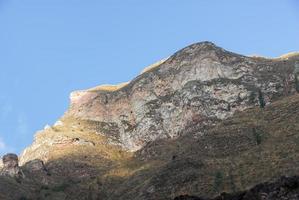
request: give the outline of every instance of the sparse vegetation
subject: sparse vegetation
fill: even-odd
[[[232,169],[230,169],[229,172],[229,176],[230,188],[232,192],[236,192],[237,190],[234,180]]]
[[[214,190],[214,192],[219,192],[221,189],[223,182],[223,177],[224,179],[223,174],[221,171],[217,171],[215,175],[213,188]]]
[[[297,74],[295,74],[295,87],[297,92],[299,93],[299,73]]]
[[[169,57],[166,58],[161,60],[151,65],[146,67],[142,70],[141,74],[145,73],[157,67],[158,67],[166,61]]]
[[[299,93],[299,62],[296,62],[295,65],[294,69],[295,83],[295,87],[297,92]]]
[[[256,103],[255,102],[256,96],[255,92],[251,91],[249,97],[249,102],[252,104]]]
[[[292,88],[291,81],[291,77],[293,77],[289,74],[286,74],[283,81],[284,85],[283,83],[284,87],[284,96],[288,96],[290,93]]]
[[[88,91],[92,92],[99,91],[104,91],[111,92],[116,91],[126,86],[126,84],[127,86],[129,82],[123,82],[125,83],[120,83],[115,85],[105,84],[107,85],[102,85],[89,89]]]
[[[263,94],[261,90],[258,90],[258,96],[259,104],[260,108],[264,108],[266,104],[266,102],[265,102]]]
[[[252,132],[253,130],[253,134],[256,144],[259,145],[260,145],[262,141],[262,135],[261,131],[260,131],[255,128],[253,128]]]
[[[52,191],[57,192],[65,191],[66,189],[67,188],[71,185],[65,182],[63,183],[62,183],[53,187],[52,190]]]

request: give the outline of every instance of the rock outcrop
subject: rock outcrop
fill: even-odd
[[[75,92],[71,94],[71,105],[67,115],[78,118],[93,121],[97,123],[98,132],[114,139],[127,149],[131,151],[135,151],[141,148],[148,142],[165,138],[177,138],[192,124],[204,125],[211,119],[221,120],[231,116],[236,112],[259,104],[259,92],[263,97],[267,105],[279,97],[288,94],[294,93],[294,61],[288,60],[273,62],[256,60],[252,58],[238,55],[224,50],[208,42],[204,42],[192,45],[178,52],[156,67],[139,76],[130,83],[116,91],[90,90]]]
[[[275,60],[242,56],[225,50],[209,42],[194,44],[179,51],[172,56],[140,75],[129,83],[112,90],[103,89],[99,87],[88,90],[73,92],[70,97],[71,101],[70,107],[64,117],[85,120],[93,124],[94,130],[99,134],[109,137],[112,143],[118,144],[130,151],[137,151],[149,142],[159,139],[172,138],[178,138],[195,125],[203,127],[232,116],[235,112],[259,105],[262,99],[266,105],[281,97],[295,93],[295,65],[296,57]]]
[[[27,162],[24,166],[25,169],[31,172],[41,171],[46,172],[47,172],[47,170],[45,166],[43,161],[41,160],[34,160]]]
[[[0,175],[3,176],[9,176],[13,177],[22,178],[24,177],[24,175],[22,171],[19,166],[18,156],[14,154],[5,154],[2,159],[3,165],[2,170],[1,168]]]

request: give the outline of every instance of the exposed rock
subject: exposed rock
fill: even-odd
[[[88,128],[91,132],[96,132],[101,135],[108,137],[110,144],[120,145],[125,149],[133,152],[140,149],[150,142],[157,140],[170,138],[175,139],[191,131],[195,127],[204,131],[205,127],[214,125],[218,121],[232,116],[236,112],[259,105],[261,102],[259,97],[263,97],[262,106],[267,105],[281,97],[293,94],[296,90],[295,68],[296,56],[272,60],[270,59],[248,57],[229,52],[209,42],[203,42],[191,45],[179,51],[167,59],[160,62],[149,69],[130,82],[110,90],[97,87],[88,90],[72,92],[71,97],[71,104],[69,110],[59,121],[60,126],[56,126],[52,128],[62,127],[64,118],[73,118],[77,120],[85,121],[90,124]],[[22,163],[32,159],[41,159],[41,157],[34,157],[31,151],[25,150],[22,156]],[[32,149],[38,148],[42,141],[33,144]],[[48,143],[56,144],[57,142],[47,139]]]
[[[51,126],[47,124],[46,126],[45,124],[44,130],[50,129],[51,127]]]
[[[71,106],[66,116],[70,116],[86,120],[90,120],[98,123],[97,130],[100,133],[112,138],[125,148],[131,151],[138,150],[148,143],[157,139],[170,138],[178,138],[190,124],[206,125],[210,118],[220,120],[230,117],[237,111],[241,111],[259,104],[258,95],[262,93],[267,104],[282,96],[294,93],[294,60],[264,60],[238,55],[224,50],[209,42],[195,44],[185,48],[154,67],[148,70],[126,85],[116,90],[110,91],[97,89],[73,92],[71,96]]]
[[[18,161],[18,156],[14,154],[7,154],[2,157],[3,167],[0,172],[0,175],[4,176],[6,175],[8,176],[21,178],[25,176],[24,175],[22,171],[19,166]]]
[[[25,169],[31,172],[41,171],[43,172],[47,172],[47,170],[45,166],[43,161],[41,160],[35,159],[37,160],[34,160],[30,161],[23,166]]]
[[[63,126],[63,122],[59,120],[55,122],[54,127],[57,126]]]

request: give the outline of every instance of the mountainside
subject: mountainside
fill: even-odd
[[[144,200],[172,199],[181,195],[192,195],[210,198],[224,192],[233,192],[242,191],[266,181],[272,181],[282,176],[298,175],[299,165],[299,94],[299,55],[293,54],[276,59],[269,59],[258,57],[248,57],[229,52],[209,42],[202,42],[187,47],[179,51],[172,56],[150,67],[132,81],[118,86],[102,86],[83,91],[72,92],[69,110],[55,124],[37,133],[33,144],[25,150],[20,157],[20,168],[13,156],[7,157],[0,178],[0,199],[133,199]]]
[[[282,177],[275,182],[267,183],[262,183],[247,191],[238,192],[234,194],[231,194],[223,193],[219,196],[212,199],[214,200],[244,200],[263,199],[280,200],[284,199],[293,200],[297,200],[299,197],[299,179],[298,175],[293,177]],[[186,195],[182,195],[177,197],[173,200],[213,200],[211,199],[209,199],[192,196]]]

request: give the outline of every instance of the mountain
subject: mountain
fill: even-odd
[[[70,107],[66,112],[53,126],[49,126],[36,134],[33,144],[25,150],[19,158],[20,167],[17,158],[10,156],[5,161],[0,178],[0,199],[125,199],[147,200],[172,199],[181,195],[192,195],[211,198],[223,192],[232,192],[243,191],[260,183],[274,180],[282,176],[291,176],[298,175],[299,163],[299,116],[299,55],[295,53],[272,59],[260,57],[247,57],[227,51],[210,42],[201,42],[189,46],[177,52],[170,57],[149,67],[141,74],[130,82],[115,86],[105,85],[82,91],[73,92],[70,96]]]

